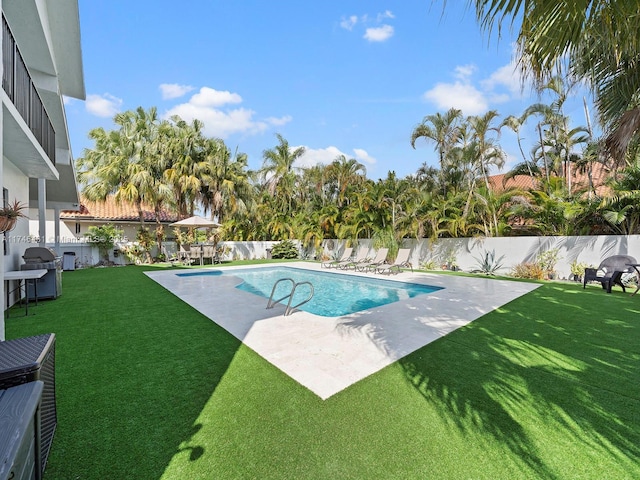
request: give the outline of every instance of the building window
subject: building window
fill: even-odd
[[[75,225],[75,232],[76,234],[80,234],[81,232],[81,227],[80,223],[76,222]]]

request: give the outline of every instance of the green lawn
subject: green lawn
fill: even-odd
[[[55,301],[41,301],[32,317],[7,319],[7,339],[52,332],[56,334],[58,426],[44,479],[399,479],[640,479],[640,295],[633,298],[617,289],[609,296],[596,285],[585,290],[579,285],[552,282],[414,353],[324,401],[282,373],[215,324],[147,278],[139,266],[71,271],[63,273],[63,295]]]

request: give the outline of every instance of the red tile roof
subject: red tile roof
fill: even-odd
[[[108,197],[106,201],[102,202],[89,201],[85,197],[81,196],[81,200],[80,211],[64,210],[60,212],[60,219],[77,220],[121,221],[126,221],[139,222],[139,214],[137,209],[134,204],[123,202],[117,204],[113,196]],[[178,215],[162,209],[160,213],[160,222],[174,222],[178,220]],[[155,222],[155,214],[153,208],[143,204],[143,213],[145,222]]]
[[[530,190],[535,188],[534,178],[524,175],[518,175],[509,179],[505,182],[505,174],[497,174],[489,177],[489,182],[495,192],[500,193],[512,188],[516,188],[524,190]],[[611,191],[605,184],[610,172],[608,168],[602,164],[594,162],[591,176],[596,193],[600,196],[605,196]],[[577,169],[573,168],[571,178],[572,191],[588,189],[588,175],[577,172]]]

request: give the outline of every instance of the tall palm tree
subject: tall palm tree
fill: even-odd
[[[354,158],[348,159],[343,155],[339,155],[332,163],[327,166],[326,170],[328,179],[335,181],[337,190],[337,204],[340,209],[348,199],[347,193],[350,187],[356,186],[362,183],[366,177],[366,167]]]
[[[202,131],[204,124],[196,119],[189,124],[176,115],[170,118],[173,126],[170,136],[163,145],[163,152],[166,164],[164,175],[166,182],[171,185],[173,193],[173,201],[180,218],[185,218],[194,214],[196,202],[202,187],[202,175],[208,167],[208,163],[206,159],[204,145],[205,141]]]
[[[411,145],[415,150],[415,143],[417,139],[422,137],[435,143],[435,148],[438,153],[441,171],[444,168],[447,155],[449,151],[456,143],[458,136],[458,127],[462,117],[462,111],[452,108],[443,115],[439,112],[433,115],[425,116],[422,122],[414,128],[411,137]]]
[[[287,183],[295,169],[294,165],[295,161],[305,153],[305,147],[300,147],[293,149],[291,148],[288,141],[280,134],[276,134],[279,144],[275,147],[271,149],[267,149],[263,151],[263,158],[264,162],[260,172],[271,195],[275,195],[277,188],[279,184]],[[285,192],[290,195],[293,192]],[[289,184],[293,183],[289,181]]]
[[[247,204],[250,200],[251,190],[247,168],[247,154],[237,152],[233,155],[221,139],[206,139],[205,144],[205,158],[208,165],[203,175],[200,200],[205,213],[211,212],[211,217],[220,223],[224,222],[228,214],[233,214],[239,211],[246,211]]]
[[[476,12],[480,23],[485,30],[490,31],[496,25],[499,29],[505,20],[512,22],[516,19],[522,19],[517,41],[519,60],[525,72],[537,80],[539,85],[544,85],[554,73],[558,62],[565,62],[574,77],[584,79],[593,91],[601,120],[605,127],[613,129],[608,136],[606,143],[615,158],[621,162],[630,143],[640,132],[640,73],[638,67],[640,56],[640,37],[638,33],[637,20],[640,13],[640,3],[633,1],[603,0],[567,0],[560,2],[534,2],[518,0],[475,0]]]

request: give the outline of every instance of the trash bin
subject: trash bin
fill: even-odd
[[[266,251],[266,258],[268,259],[272,259],[272,250],[271,248],[267,248]]]
[[[63,257],[63,270],[66,271],[71,270],[75,270],[75,259],[76,255],[75,252],[64,252]]]
[[[44,384],[40,381],[35,381],[5,389],[0,391],[0,421],[4,441],[0,442],[0,479],[42,479],[42,473],[40,449],[40,413],[39,408]]]
[[[44,386],[40,408],[40,451],[41,471],[44,471],[57,423],[57,417],[55,383],[55,333],[41,335],[0,342],[0,390],[5,389],[39,380],[44,382]]]

